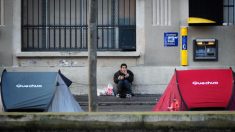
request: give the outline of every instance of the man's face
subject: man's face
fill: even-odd
[[[125,73],[127,71],[127,67],[125,66],[123,66],[120,68],[121,72]]]

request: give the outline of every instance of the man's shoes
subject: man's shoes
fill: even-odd
[[[126,94],[126,97],[124,93],[124,95],[116,94],[116,97],[119,98],[131,98],[133,96],[130,94]]]
[[[130,94],[126,94],[126,98],[131,98],[133,96]]]
[[[120,94],[116,94],[116,97],[119,98],[120,96]]]

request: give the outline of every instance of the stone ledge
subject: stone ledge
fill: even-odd
[[[17,52],[16,57],[20,58],[35,57],[86,57],[88,56],[88,52],[20,52],[22,53],[18,53]],[[97,56],[100,57],[138,57],[140,56],[140,52],[127,52],[115,51],[111,52],[109,51],[105,51],[103,52],[97,52]]]
[[[82,113],[0,113],[0,130],[14,129],[19,130],[29,130],[27,129],[46,130],[50,129],[57,130],[65,129],[74,130],[112,130],[182,130],[186,131],[195,130],[201,130],[205,131],[210,130],[222,130],[231,131],[235,130],[235,112],[225,111],[209,111],[205,112],[121,112],[91,113],[86,112]]]

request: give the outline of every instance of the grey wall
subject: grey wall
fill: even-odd
[[[214,26],[210,27],[189,27],[189,37],[188,41],[189,61],[189,65],[198,66],[234,66],[235,64],[235,41],[234,43],[235,37],[235,27],[233,26]],[[193,45],[192,43],[193,39],[197,39],[195,38],[216,38],[218,41],[218,56],[218,61],[216,62],[194,62],[193,60],[193,56],[192,49]]]
[[[1,27],[0,28],[0,66],[11,66],[12,64],[13,55],[12,52],[13,51],[12,44],[12,34],[13,16],[13,1],[11,0],[5,0],[5,26]]]
[[[188,36],[188,58],[189,66],[185,67],[180,67],[180,46],[176,47],[164,47],[163,38],[164,32],[180,32],[180,26],[187,26],[188,10],[188,0],[171,0],[172,8],[171,10],[172,22],[171,26],[154,26],[152,23],[152,0],[137,0],[137,46],[138,56],[136,53],[122,52],[119,53],[115,52],[101,52],[102,55],[98,57],[98,88],[103,88],[110,82],[112,82],[112,77],[114,72],[119,69],[120,63],[127,63],[129,67],[135,74],[134,89],[132,90],[136,93],[161,93],[163,92],[173,73],[175,68],[177,69],[206,68],[216,68],[220,67],[225,68],[229,66],[235,67],[235,27],[231,26],[189,27]],[[70,89],[76,94],[83,94],[87,93],[87,55],[83,52],[21,52],[21,33],[20,0],[5,0],[6,7],[5,11],[6,15],[5,27],[0,27],[0,70],[4,65],[17,71],[22,69],[26,71],[39,69],[41,71],[46,71],[49,69],[62,69],[63,73],[76,83]],[[192,41],[196,38],[214,38],[218,39],[219,45],[219,58],[218,62],[194,62],[192,52]],[[19,66],[19,68],[15,68],[15,66]]]
[[[146,26],[145,24],[146,32],[146,48],[145,61],[145,65],[164,66],[176,66],[180,64],[179,60],[180,54],[179,47],[164,47],[164,42],[163,35],[164,37],[164,32],[179,32],[180,22],[181,18],[180,11],[180,4],[181,2],[175,0],[171,0],[172,4],[172,10],[171,8],[172,13],[171,17],[172,21],[172,25],[170,26],[157,26],[153,25],[153,21],[152,4],[153,6],[152,0],[148,0],[150,1],[145,1],[146,7],[145,6],[146,12],[145,20]],[[184,1],[188,2],[185,0],[184,0]]]
[[[188,62],[189,66],[231,66],[235,65],[235,27],[233,26],[188,26]],[[145,65],[160,66],[180,66],[180,46],[176,47],[164,47],[164,42],[163,40],[164,32],[180,32],[180,26],[187,26],[188,8],[188,0],[172,0],[172,26],[153,26],[152,21],[152,1],[150,0],[145,2],[146,6],[146,12],[145,14],[146,42]],[[219,49],[219,60],[216,62],[193,62],[193,46],[192,41],[196,38],[214,38],[218,39]]]
[[[152,0],[147,0],[149,1],[144,1],[144,15],[144,37],[145,41],[138,44],[138,47],[144,48],[145,53],[141,54],[141,60],[143,59],[140,65],[144,64],[146,66],[180,66],[180,47],[164,47],[163,36],[165,32],[180,32],[180,26],[188,25],[186,23],[188,15],[188,0],[171,0],[172,7],[171,11],[172,21],[172,26],[154,26],[152,23],[153,19],[152,8]],[[235,65],[235,43],[234,45],[235,33],[234,26],[222,26],[200,27],[196,27],[190,26],[188,34],[188,58],[189,66],[231,66]],[[5,26],[0,28],[0,66],[12,66],[14,56],[17,48],[20,51],[21,44],[20,39],[14,41],[15,36],[20,36],[20,32],[14,32],[17,31],[13,29],[13,16],[18,13],[13,13],[14,7],[13,9],[14,3],[18,0],[5,0]],[[218,39],[219,45],[219,58],[218,62],[193,62],[192,45],[192,41],[196,38],[214,38]],[[105,57],[99,60],[100,66],[112,66],[114,62],[116,66],[123,61],[129,63],[133,66],[138,65],[138,57],[133,58],[127,56],[127,57],[119,59],[111,57],[108,58],[109,62]],[[42,58],[34,58],[34,60],[38,66],[59,66],[56,64],[47,64],[49,58],[44,59]],[[34,66],[30,64],[32,58],[28,57],[29,63],[26,58],[22,59],[18,58],[17,60],[19,66]],[[73,66],[87,66],[79,63],[83,62],[86,63],[84,58],[76,58],[78,65]],[[62,58],[58,58],[57,60],[58,64]],[[52,60],[55,60],[54,56]],[[141,31],[137,29],[138,32]],[[139,0],[136,2],[140,2]],[[45,60],[45,62],[42,61]]]

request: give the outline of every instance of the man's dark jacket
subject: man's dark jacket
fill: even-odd
[[[113,78],[115,83],[117,84],[119,80],[118,79],[119,76],[125,76],[120,70],[115,73]],[[129,75],[130,76],[124,79],[127,80],[131,83],[133,82],[134,78],[134,74],[129,70],[127,70],[127,72]]]

